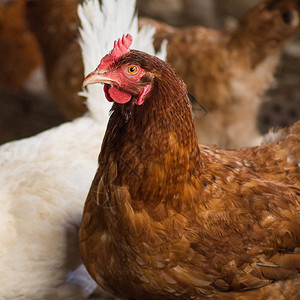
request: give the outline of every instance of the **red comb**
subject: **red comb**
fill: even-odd
[[[133,39],[131,35],[127,34],[126,36],[124,35],[120,38],[114,42],[114,47],[110,53],[103,57],[98,67],[96,68],[99,69],[106,68],[110,66],[122,56],[127,53],[131,51],[129,48],[132,43]]]
[[[118,40],[114,42],[114,47],[111,53],[111,54],[114,58],[116,60],[122,56],[130,51],[129,48],[132,43],[133,39],[131,35],[129,34],[125,35],[127,36],[123,35],[121,40],[120,37]]]

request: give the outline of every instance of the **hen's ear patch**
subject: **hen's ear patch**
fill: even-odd
[[[150,74],[145,74],[145,75],[141,77],[140,81],[143,83],[150,83],[152,80],[152,76],[151,78]]]
[[[131,35],[127,34],[126,36],[124,35],[120,38],[114,42],[114,46],[111,52],[102,58],[102,59],[97,69],[106,69],[109,67],[116,61],[125,54],[126,54],[130,51],[129,47],[131,46],[133,39]]]

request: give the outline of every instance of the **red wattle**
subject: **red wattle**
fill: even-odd
[[[129,102],[131,99],[131,94],[124,92],[121,91],[114,87],[112,87],[108,89],[108,92],[110,96],[115,102],[123,104]]]

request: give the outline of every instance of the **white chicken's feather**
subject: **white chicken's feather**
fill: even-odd
[[[1,204],[0,219],[0,299],[59,299],[56,295],[63,294],[62,299],[76,299],[75,295],[81,299],[81,288],[65,282],[68,272],[76,269],[80,264],[77,242],[77,233],[84,201],[96,168],[97,153],[103,132],[90,117],[86,116],[49,130],[30,138],[6,144],[0,147],[1,162],[0,183],[1,181],[0,200]]]
[[[92,292],[96,285],[82,267],[78,247],[78,229],[85,199],[97,167],[97,157],[108,120],[110,104],[104,97],[103,90],[98,86],[92,86],[82,93],[87,97],[89,113],[71,122],[66,123],[30,138],[5,144],[0,147],[0,180],[1,184],[0,195],[0,299],[30,300],[39,299],[82,299]],[[152,43],[154,29],[150,27],[144,28],[138,33],[137,18],[134,14],[135,8],[135,0],[103,0],[102,9],[97,0],[90,0],[78,8],[82,26],[81,33],[81,44],[86,74],[95,69],[101,58],[111,50],[114,40],[127,33],[131,33],[134,38],[134,48],[154,54]],[[165,48],[161,57],[167,52]]]

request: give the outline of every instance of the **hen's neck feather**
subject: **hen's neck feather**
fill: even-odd
[[[191,110],[185,84],[165,62],[155,62],[161,66],[156,66],[160,71],[155,74],[152,89],[142,106],[136,105],[132,102],[125,104],[114,104],[99,158],[100,170],[106,170],[109,166],[109,162],[114,161],[117,165],[117,176],[114,180],[114,184],[121,186],[128,186],[133,201],[147,202],[153,205],[173,199],[180,186],[189,181],[189,177],[199,174],[201,167],[201,158],[191,114]],[[166,187],[172,185],[176,187],[172,192],[168,189],[169,195],[165,194]]]

